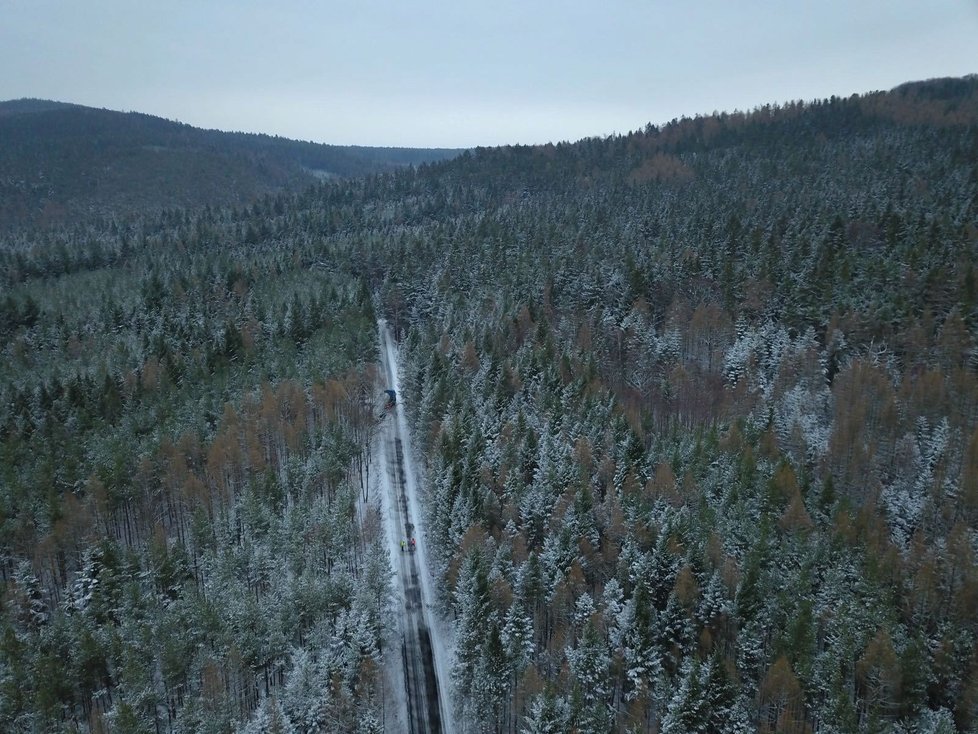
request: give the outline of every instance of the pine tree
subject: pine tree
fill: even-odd
[[[706,693],[702,687],[700,663],[692,656],[685,660],[678,676],[678,684],[669,702],[662,720],[661,734],[674,734],[702,732],[708,731],[709,719],[710,715],[707,706]]]

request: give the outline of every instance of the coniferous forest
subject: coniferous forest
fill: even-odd
[[[401,342],[402,396],[423,473],[429,550],[442,593],[437,602],[456,630],[451,689],[460,730],[476,732],[970,732],[978,725],[978,77],[909,84],[888,92],[687,118],[625,134],[543,146],[476,149],[452,160],[260,198],[237,208],[212,206],[74,220],[65,226],[0,233],[0,730],[15,732],[380,732],[390,700],[383,663],[394,638],[396,608],[389,560],[369,482],[374,399],[379,392],[377,318],[385,318]]]

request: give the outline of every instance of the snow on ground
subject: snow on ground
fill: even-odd
[[[402,576],[396,571],[396,562],[399,552],[399,541],[400,535],[389,499],[393,492],[384,454],[385,438],[382,431],[373,437],[374,465],[377,469],[374,474],[371,491],[380,504],[380,515],[382,520],[394,577],[393,587],[395,602],[395,612],[398,622],[397,636],[391,640],[382,658],[387,690],[385,698],[396,705],[384,707],[385,730],[404,732],[409,730],[405,680],[402,662],[401,640],[403,636],[401,606],[405,593]]]
[[[378,434],[375,446],[378,470],[376,474],[380,487],[379,495],[382,499],[384,524],[392,560],[401,557],[400,542],[403,537],[403,527],[399,525],[399,514],[390,499],[396,496],[387,465],[385,446],[392,432],[401,440],[408,514],[415,526],[416,550],[422,595],[422,611],[431,635],[431,646],[438,683],[439,705],[443,730],[450,733],[455,730],[451,700],[450,676],[454,651],[454,636],[450,623],[439,615],[435,607],[435,582],[427,556],[428,537],[424,527],[424,514],[420,503],[419,476],[415,467],[413,448],[401,396],[399,365],[397,349],[386,323],[382,318],[378,323],[383,364],[390,388],[395,390],[399,398],[397,407],[389,413]],[[404,580],[396,573],[395,589],[399,600],[405,599]],[[404,691],[404,674],[398,665],[397,680],[391,679],[391,685],[400,684],[399,691]],[[402,716],[407,717],[407,700],[400,700]]]

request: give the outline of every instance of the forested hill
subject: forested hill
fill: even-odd
[[[458,151],[441,149],[381,148],[326,145],[264,135],[205,130],[146,114],[126,113],[43,100],[24,99],[0,103],[0,227],[61,224],[95,216],[117,216],[134,212],[156,212],[162,209],[250,203],[261,194],[300,189],[322,178],[355,177],[453,157]]]
[[[365,416],[377,357],[372,318],[385,315],[402,340],[402,408],[412,421],[428,491],[428,543],[457,632],[456,717],[467,731],[850,732],[968,732],[978,723],[978,292],[978,78],[913,83],[888,92],[683,120],[622,135],[547,146],[479,149],[448,162],[263,198],[247,208],[176,212],[2,239],[0,322],[0,729],[82,729],[379,731],[385,709],[381,667],[391,639],[390,593],[373,517],[356,501],[369,432]]]
[[[459,630],[457,682],[465,720],[505,732],[515,721],[533,731],[954,731],[969,731],[978,721],[978,565],[978,368],[974,263],[978,257],[978,78],[908,85],[892,92],[682,121],[634,134],[546,148],[479,151],[425,184],[431,213],[454,201],[459,215],[421,214],[403,235],[385,237],[408,254],[383,282],[384,309],[400,322],[413,369],[410,401],[431,487],[431,521]]]

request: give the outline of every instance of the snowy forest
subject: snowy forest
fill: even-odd
[[[450,693],[462,732],[874,732],[949,734],[978,728],[978,77],[911,84],[886,92],[697,117],[576,143],[474,149],[453,160],[261,198],[245,207],[210,206],[76,221],[70,226],[0,234],[0,730],[13,732],[380,732],[394,698],[383,663],[397,642],[391,565],[369,479],[378,379],[377,318],[386,318],[400,342],[402,396],[424,480],[426,547],[440,591],[436,604],[455,631]]]

